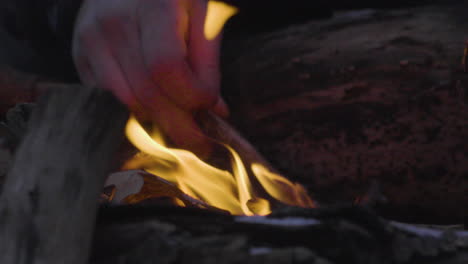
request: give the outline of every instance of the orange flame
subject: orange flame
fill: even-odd
[[[182,149],[168,148],[164,142],[162,134],[156,127],[154,133],[150,136],[136,119],[132,117],[127,123],[126,134],[130,141],[149,158],[149,162],[139,164],[138,157],[127,162],[124,169],[143,169],[167,180],[178,186],[185,193],[218,208],[226,210],[235,215],[265,215],[271,212],[271,206],[269,201],[257,196],[249,175],[250,170],[265,191],[272,198],[285,204],[306,207],[314,207],[313,203],[302,186],[291,182],[279,175],[271,172],[259,164],[249,164],[247,169],[241,158],[233,148],[224,144],[231,156],[231,172],[216,168],[204,162],[191,152]],[[204,31],[205,37],[209,40],[216,38],[221,31],[225,22],[236,13],[237,9],[224,3],[215,1],[209,1]]]
[[[132,144],[144,153],[151,157],[151,161],[143,165],[132,163],[131,159],[124,167],[128,169],[143,169],[167,180],[178,186],[182,191],[191,196],[218,208],[226,210],[235,215],[265,215],[271,213],[270,204],[266,199],[256,196],[247,170],[241,158],[231,146],[225,145],[231,155],[232,165],[232,172],[216,168],[204,162],[191,152],[186,150],[166,147],[160,131],[155,128],[154,135],[150,135],[133,116],[128,122],[126,128],[126,134]],[[292,183],[281,176],[270,172],[259,164],[252,164],[251,169],[255,174],[259,182],[269,195],[275,199],[286,204],[304,207],[312,207],[313,203],[301,185]]]
[[[238,9],[225,3],[216,1],[209,1],[207,8],[207,14],[205,19],[204,30],[205,37],[209,40],[215,39],[219,34],[221,32],[224,25],[227,20],[238,12]]]

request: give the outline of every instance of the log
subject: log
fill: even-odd
[[[462,264],[468,262],[468,232],[411,226],[381,219],[372,212],[358,207],[350,207],[315,209],[286,208],[267,217],[249,217],[225,215],[192,208],[153,206],[135,206],[103,207],[100,211],[91,260],[91,264],[121,263],[147,263],[156,260],[160,263],[193,263],[195,258],[197,263],[266,263],[277,264],[310,263],[388,264],[392,263],[405,264]]]
[[[231,123],[273,164],[284,174],[305,185],[321,204],[337,203],[352,203],[367,193],[372,182],[377,182],[388,202],[380,207],[382,213],[399,221],[450,224],[466,223],[468,198],[468,140],[468,77],[461,65],[468,27],[463,10],[467,10],[467,3],[462,0],[451,4],[390,10],[360,10],[336,13],[332,18],[322,21],[313,21],[261,34],[244,35],[240,37],[225,35],[223,58],[223,93],[231,108],[232,118]]]
[[[31,118],[28,130],[17,152],[11,169],[7,176],[0,199],[0,263],[61,263],[80,264],[87,263],[99,195],[112,164],[115,152],[123,137],[123,128],[128,117],[126,109],[109,93],[76,85],[68,85],[55,90],[40,101]]]

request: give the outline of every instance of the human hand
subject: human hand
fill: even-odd
[[[200,0],[85,0],[78,15],[73,38],[73,56],[76,67],[82,81],[88,85],[110,90],[138,116],[155,121],[177,146],[200,152],[206,151],[207,140],[194,120],[194,112],[204,109],[210,110],[221,116],[228,115],[228,108],[218,93],[220,80],[218,56],[220,37],[210,40],[206,39],[203,32],[207,1]]]

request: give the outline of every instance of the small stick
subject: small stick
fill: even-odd
[[[254,163],[261,164],[271,172],[277,173],[277,171],[242,135],[234,128],[227,122],[214,114],[209,112],[203,112],[198,115],[198,121],[201,126],[203,131],[209,136],[219,142],[221,142],[230,146],[238,153],[245,163],[250,164]]]

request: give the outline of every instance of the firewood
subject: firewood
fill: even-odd
[[[429,263],[434,264],[460,264],[468,262],[468,232],[457,230],[443,230],[424,228],[384,220],[376,216],[373,212],[357,207],[348,207],[317,209],[305,209],[289,208],[267,217],[250,217],[222,215],[205,210],[190,208],[152,206],[127,206],[102,208],[94,241],[91,263],[115,263],[119,261],[127,263],[145,263],[149,260],[157,260],[163,263],[189,263],[213,263],[213,258],[222,263],[268,263],[274,264],[295,263],[317,263],[384,264],[388,263],[409,264]]]
[[[198,116],[197,120],[202,127],[202,130],[209,136],[219,142],[223,143],[232,147],[242,158],[244,162],[248,164],[257,163],[261,164],[272,172],[278,172],[248,141],[232,126],[228,122],[213,114],[209,112],[201,112]]]
[[[200,200],[194,198],[186,194],[182,191],[174,184],[162,178],[142,170],[129,170],[110,174],[105,183],[106,187],[113,187],[114,190],[106,202],[115,205],[130,204],[147,203],[152,204],[160,202],[163,199],[170,199],[169,204],[176,204],[173,200],[178,200],[186,207],[202,208],[203,209],[225,214],[230,214],[228,212],[212,206]]]
[[[248,35],[224,42],[223,94],[231,108],[232,122],[276,168],[305,185],[320,203],[352,203],[365,195],[373,182],[377,182],[387,202],[379,208],[388,217],[396,217],[399,221],[450,224],[466,223],[467,216],[468,192],[468,140],[468,74],[463,71],[462,61],[466,46],[467,21],[462,10],[467,10],[467,1],[444,1],[444,5],[439,5],[391,10],[360,10],[338,13],[332,18],[324,21],[314,21],[262,34]]]
[[[98,198],[111,166],[115,152],[123,137],[123,129],[127,116],[127,111],[113,96],[105,92],[76,85],[63,85],[40,101],[31,118],[28,130],[17,152],[11,169],[7,176],[0,199],[0,263],[57,263],[82,264],[87,262],[91,236],[93,231]]]

